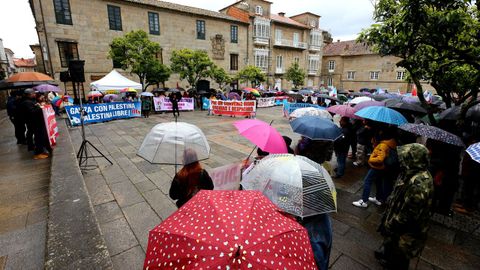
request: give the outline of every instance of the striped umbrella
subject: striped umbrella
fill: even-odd
[[[301,217],[306,217],[324,213],[337,212],[336,191],[333,181],[327,171],[319,164],[303,156],[297,156],[290,154],[274,154],[264,158],[244,176],[241,185],[246,190],[256,190],[260,191],[282,210],[293,215]]]
[[[421,124],[415,124],[407,123],[399,126],[399,128],[408,132],[416,134],[431,139],[458,146],[465,147],[465,146],[461,139],[456,135],[439,128],[432,126],[425,125]]]
[[[355,113],[355,115],[364,118],[376,121],[394,125],[401,125],[409,122],[400,113],[394,110],[385,107],[377,106],[372,106],[363,109]]]
[[[480,163],[480,143],[476,143],[469,146],[466,151],[470,156],[472,159],[473,160],[479,163]]]

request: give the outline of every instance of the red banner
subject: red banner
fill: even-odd
[[[50,144],[52,146],[56,145],[56,138],[59,136],[57,124],[55,116],[55,111],[54,111],[52,106],[50,105],[46,105],[42,107],[43,117],[44,115],[44,120]]]
[[[255,116],[256,112],[256,101],[236,101],[230,100],[232,101],[210,100],[210,112],[215,115],[238,116]]]

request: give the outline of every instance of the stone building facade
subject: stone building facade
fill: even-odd
[[[401,59],[393,56],[387,56],[383,57],[369,49],[368,47],[353,40],[350,41],[334,42],[326,45],[323,51],[322,84],[326,86],[334,86],[339,89],[352,90],[357,91],[362,88],[376,89],[379,88],[395,92],[397,91],[406,92],[411,89],[412,84],[407,81],[407,74],[404,68],[395,66]],[[422,83],[426,90],[434,92],[433,88],[426,82]]]
[[[289,81],[285,79],[286,70],[297,61],[299,65],[306,73],[305,81],[304,85],[309,87],[316,88],[320,85],[320,80],[323,42],[326,32],[319,28],[319,22],[320,16],[309,12],[289,17],[284,13],[275,14],[271,13],[271,8],[272,2],[261,0],[246,0],[237,2],[220,10],[219,11],[249,23],[247,43],[250,57],[248,60],[250,64],[261,68],[267,75],[267,86],[280,89],[290,89],[294,86]]]
[[[248,24],[235,18],[222,13],[160,1],[150,0],[30,0],[30,5],[35,18],[40,45],[47,73],[60,81],[60,72],[68,70],[68,61],[72,59],[85,60],[85,81],[84,88],[88,89],[90,82],[101,78],[114,68],[112,60],[108,58],[109,45],[114,38],[122,36],[131,31],[140,29],[149,33],[150,40],[159,43],[162,48],[160,58],[163,63],[169,65],[170,56],[174,50],[186,48],[205,50],[217,65],[222,67],[232,75],[245,66],[247,62],[239,59],[248,59],[247,43],[243,42],[247,39]],[[170,87],[175,87],[177,83],[184,88],[191,87],[184,81],[180,81],[177,75],[173,73],[166,85]],[[119,72],[133,80],[138,81],[137,77],[119,69]]]

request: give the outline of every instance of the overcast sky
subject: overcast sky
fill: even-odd
[[[369,26],[372,22],[372,16],[373,8],[370,0],[270,0],[272,3],[272,12],[276,13],[281,12],[285,12],[287,17],[308,11],[317,14],[321,16],[320,23],[321,28],[330,32],[335,40],[347,40],[354,39],[361,30]],[[27,0],[0,0],[0,38],[3,39],[4,46],[13,50],[16,57],[34,57],[28,45],[38,43],[33,16]],[[235,2],[234,0],[168,0],[171,2],[214,10],[218,10],[226,6]]]

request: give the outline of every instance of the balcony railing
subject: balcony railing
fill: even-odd
[[[259,45],[268,45],[269,43],[269,37],[259,36],[254,36],[253,38],[254,44]]]
[[[308,71],[308,75],[317,75],[318,70],[314,69],[309,69]]]
[[[274,45],[276,46],[289,47],[294,48],[305,49],[307,48],[307,44],[303,42],[294,42],[293,40],[281,39],[275,39]]]
[[[284,73],[284,69],[282,68],[276,68],[275,73],[278,74],[283,74]]]
[[[309,50],[312,51],[321,51],[322,47],[320,45],[316,45],[310,44],[309,46]]]

